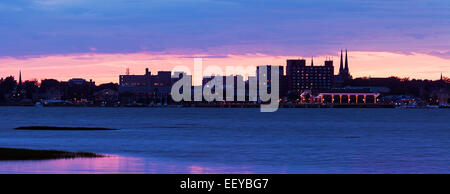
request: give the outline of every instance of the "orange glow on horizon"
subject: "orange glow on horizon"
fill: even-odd
[[[158,71],[171,71],[174,66],[186,66],[193,70],[194,56],[198,56],[203,57],[203,67],[214,65],[222,67],[229,66],[250,66],[265,65],[269,64],[274,65],[286,65],[286,59],[291,59],[304,58],[300,56],[277,56],[261,54],[230,55],[217,57],[205,54],[190,55],[152,53],[141,53],[116,54],[87,53],[64,55],[54,55],[18,58],[5,57],[0,59],[0,77],[4,77],[12,75],[17,79],[19,70],[22,70],[22,80],[28,80],[35,79],[39,80],[49,78],[65,81],[72,78],[83,78],[87,80],[92,79],[98,84],[112,82],[117,83],[119,75],[125,74],[126,68],[130,68],[130,74],[144,74],[145,68],[149,68],[153,75]],[[353,77],[387,77],[391,76],[438,80],[442,72],[444,76],[448,76],[450,69],[450,59],[441,58],[436,56],[418,53],[413,53],[409,55],[389,52],[376,52],[354,51],[349,53],[349,64],[350,72]],[[339,57],[337,52],[333,57],[334,61],[335,73],[339,71]],[[323,65],[323,62],[327,56],[314,57],[314,65]],[[305,57],[309,66],[311,58]]]

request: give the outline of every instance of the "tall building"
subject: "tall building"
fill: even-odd
[[[296,84],[299,82],[299,79],[298,79],[300,75],[299,70],[302,67],[306,66],[306,60],[304,59],[289,59],[287,60],[286,73],[288,85],[288,91],[291,92],[295,92],[300,93],[300,86]]]
[[[127,87],[140,86],[142,87],[151,86],[151,73],[147,67],[144,75],[128,75],[130,74],[124,75],[120,75],[119,78],[119,85],[122,87]]]
[[[332,87],[334,76],[334,72],[333,61],[327,60],[323,66],[314,66],[313,62],[311,62],[311,66],[306,66],[306,60],[302,59],[298,59],[294,60],[287,60],[286,77],[287,75],[288,91],[293,92],[300,93],[306,90],[310,90],[314,89],[316,90],[325,89],[329,89]]]
[[[160,71],[155,75],[151,75],[151,72],[150,72],[147,67],[144,75],[120,75],[119,78],[119,86],[126,87],[146,87],[151,88],[154,86],[170,86],[172,82],[171,73],[170,71]]]
[[[119,75],[119,92],[122,93],[127,93],[125,92],[131,93],[135,96],[139,96],[143,98],[155,97],[158,98],[167,98],[170,92],[172,83],[171,72],[169,71],[159,71],[157,75],[152,75],[147,67],[144,75]]]
[[[66,81],[61,81],[59,85],[60,87],[61,94],[62,99],[67,99],[73,101],[71,102],[80,103],[84,103],[88,101],[92,101],[93,100],[92,95],[94,92],[95,87],[95,83],[91,78],[88,82],[84,79],[80,78],[73,78]]]
[[[154,86],[171,86],[171,80],[172,80],[171,76],[171,72],[169,71],[158,71],[157,75],[152,75],[152,81]]]
[[[218,84],[213,81],[217,79],[216,78],[222,79],[223,99],[224,101],[229,102],[238,102],[247,101],[249,100],[248,95],[249,97],[249,85],[248,80],[244,82],[244,77],[241,75],[233,75],[223,76],[214,75],[210,76],[206,76],[202,78],[202,87],[203,89],[207,88],[211,88],[211,92],[216,93],[216,84]],[[255,79],[256,82],[256,77],[254,76],[249,76],[249,79]],[[256,101],[256,99],[253,100]]]
[[[286,78],[284,74],[284,67],[282,66],[277,66],[267,65],[265,66],[267,70],[265,77],[266,75],[267,77],[267,92],[270,93],[272,92],[272,77],[271,75],[272,67],[274,68],[278,68],[279,74],[279,93],[280,97],[285,96],[286,92],[287,94],[286,82]],[[258,84],[259,82],[259,77],[260,79],[259,72],[259,71],[262,66],[257,66],[256,74],[257,82]],[[259,91],[259,83],[257,86],[257,90]]]

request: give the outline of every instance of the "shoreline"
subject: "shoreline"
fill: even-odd
[[[163,106],[136,105],[112,106],[107,106],[85,105],[48,105],[40,106],[43,107],[81,107],[102,108],[161,108],[260,108],[261,104],[254,104],[250,103],[240,104],[239,103],[233,104],[214,104],[200,103],[198,104],[174,104]],[[390,104],[279,104],[279,108],[396,108],[394,105]],[[0,104],[0,107],[39,107],[32,105],[24,105]]]
[[[73,152],[53,150],[37,150],[31,149],[11,148],[0,148],[0,161],[20,161],[37,160],[41,160],[64,159],[87,158],[98,158],[105,157],[107,156],[99,154],[88,152]]]
[[[221,104],[216,104],[201,103],[197,104],[173,104],[160,106],[142,105],[138,104],[134,105],[112,106],[83,105],[47,105],[41,106],[29,105],[7,104],[0,104],[0,107],[54,107],[63,108],[67,107],[84,108],[226,108],[260,108],[262,104],[243,103]],[[283,103],[279,105],[278,109],[285,109],[308,108],[328,108],[332,109],[361,108],[379,108],[392,109],[396,108],[409,109],[446,109],[450,108],[450,106],[446,105],[426,105],[422,106],[406,107],[398,106],[391,104],[383,104],[379,103],[375,104],[287,104]]]

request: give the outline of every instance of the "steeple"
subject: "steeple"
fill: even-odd
[[[344,73],[343,62],[343,54],[341,49],[340,62],[339,74],[342,75]]]
[[[345,57],[345,72],[348,76],[350,73],[349,72],[348,63],[348,59],[347,50],[346,48]]]
[[[21,87],[22,84],[21,71],[19,71],[19,83],[18,83]]]
[[[21,97],[23,93],[22,83],[21,72],[19,69],[19,80],[17,85],[15,91],[16,98]]]
[[[314,66],[313,62],[313,58],[312,56],[311,62],[311,66]]]

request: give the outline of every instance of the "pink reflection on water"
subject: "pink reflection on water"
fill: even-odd
[[[181,173],[185,174],[189,173],[194,174],[217,173],[252,173],[249,169],[249,167],[243,167],[235,168],[223,166],[208,166],[196,164],[180,162],[167,162],[141,158],[117,156],[108,156],[110,157],[98,158],[87,158],[65,159],[52,160],[34,161],[4,161],[0,162],[0,174],[84,174],[139,174],[143,173],[148,174],[168,174]]]

